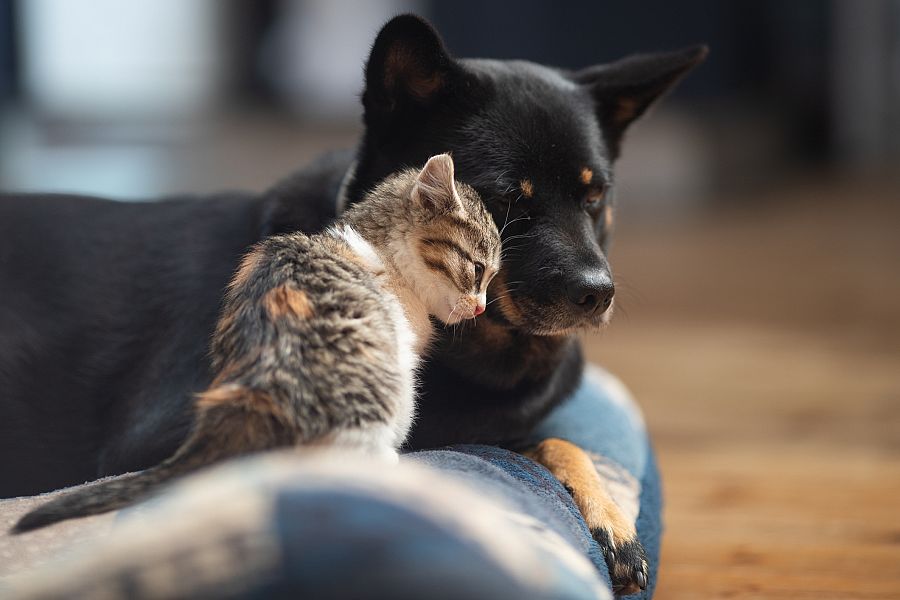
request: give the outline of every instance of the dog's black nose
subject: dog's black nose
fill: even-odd
[[[567,295],[571,302],[587,313],[592,313],[596,311],[605,312],[611,305],[615,290],[613,283],[606,271],[600,270],[590,270],[581,273],[567,283],[566,288]]]

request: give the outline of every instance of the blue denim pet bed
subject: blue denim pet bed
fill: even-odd
[[[513,452],[491,446],[463,445],[406,454],[397,468],[341,454],[285,451],[238,460],[190,477],[151,502],[126,512],[107,537],[50,564],[0,582],[0,595],[15,597],[113,597],[146,598],[204,597],[353,599],[490,598],[497,599],[612,598],[611,583],[602,555],[566,490],[541,466]],[[656,583],[661,527],[660,479],[640,414],[620,382],[605,372],[592,367],[575,395],[546,419],[535,436],[566,438],[588,451],[624,513],[634,519],[651,568],[648,589],[633,598],[651,598]]]

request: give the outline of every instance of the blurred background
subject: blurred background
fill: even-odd
[[[619,212],[611,262],[617,273],[618,315],[607,332],[585,339],[589,357],[622,376],[643,406],[658,449],[667,487],[667,532],[658,597],[888,597],[900,595],[900,245],[900,2],[895,0],[610,2],[521,0],[513,2],[394,0],[364,1],[89,0],[0,0],[0,190],[84,192],[135,202],[178,192],[266,188],[324,150],[353,145],[360,131],[360,96],[364,59],[380,25],[392,15],[410,10],[431,18],[456,56],[517,57],[573,69],[637,52],[709,43],[711,58],[630,132],[617,172]]]

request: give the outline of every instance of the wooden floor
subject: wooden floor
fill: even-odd
[[[621,223],[612,257],[619,284],[620,311],[609,330],[587,340],[588,356],[624,378],[644,408],[660,457],[666,493],[666,527],[657,598],[900,598],[900,193],[897,188],[818,183],[791,187],[756,200],[745,209],[676,225],[634,227]]]

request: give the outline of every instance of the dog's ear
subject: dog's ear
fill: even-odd
[[[429,106],[440,98],[446,92],[456,65],[447,52],[439,35],[426,21],[416,15],[402,15],[392,19],[380,31],[374,43],[365,70],[366,87],[363,96],[367,125],[374,125],[373,121],[396,115],[412,108]]]
[[[645,112],[650,105],[678,82],[684,75],[703,61],[708,53],[708,47],[701,45],[670,52],[633,55],[612,63],[594,66],[575,73],[576,81],[588,87],[594,98],[597,108],[598,116],[614,157],[618,156],[621,139],[627,127]]]

